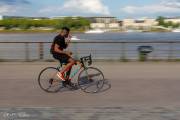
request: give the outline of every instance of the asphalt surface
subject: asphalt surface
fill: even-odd
[[[180,72],[180,63],[176,62],[150,62],[144,63],[132,62],[128,63],[112,62],[97,62],[92,65],[96,67],[103,71],[107,82],[102,91],[96,94],[91,94],[85,93],[81,90],[71,91],[66,89],[57,93],[47,93],[41,90],[38,85],[37,78],[39,73],[43,68],[51,66],[57,66],[58,63],[52,62],[47,62],[21,63],[17,62],[10,63],[0,63],[0,107],[1,105],[0,117],[5,116],[16,117],[16,118],[20,115],[26,117],[30,114],[32,119],[43,119],[43,117],[48,117],[52,118],[56,113],[59,114],[64,110],[65,114],[64,119],[71,119],[70,117],[66,118],[70,114],[72,118],[77,119],[83,118],[83,116],[93,120],[97,119],[108,120],[121,120],[132,119],[143,120],[151,118],[158,119],[167,120],[164,118],[180,119]],[[43,116],[40,118],[34,113],[30,111],[38,111]],[[13,109],[15,107],[16,113],[12,114]],[[43,114],[43,111],[48,113],[50,114]],[[78,113],[84,113],[79,116],[78,117]],[[106,116],[108,112],[111,117]],[[57,115],[56,118],[52,119],[54,120],[58,119]],[[49,109],[49,112],[45,111]],[[28,113],[23,113],[25,111]]]

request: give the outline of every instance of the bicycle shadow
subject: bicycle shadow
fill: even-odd
[[[111,90],[111,84],[108,79],[105,79],[103,88],[97,93],[100,93],[105,92],[109,90],[110,88]]]
[[[85,85],[85,88],[83,90],[84,92],[94,94],[105,92],[110,89],[111,89],[111,83],[107,80],[109,79],[100,80],[97,82],[92,82],[92,83],[87,81],[86,77],[85,79],[81,78],[81,82],[80,85],[82,85],[80,86]],[[80,88],[79,86],[79,89],[82,89],[82,87]],[[93,86],[94,88],[96,90],[93,90]]]
[[[108,79],[105,79],[104,84],[102,88],[96,92],[90,92],[87,90],[88,91],[84,90],[83,89],[84,92],[92,94],[96,94],[105,92],[109,90],[110,88],[111,90],[111,84]],[[81,89],[78,85],[77,89],[73,89],[70,87],[63,87],[63,86],[59,88],[58,92],[62,93],[63,92],[67,92],[81,90]]]
[[[61,93],[64,92],[76,91],[80,89],[79,87],[76,89],[74,89],[70,87],[63,87],[59,88],[59,91],[57,91]]]

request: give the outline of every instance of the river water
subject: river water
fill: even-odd
[[[107,40],[124,41],[159,41],[165,41],[180,40],[180,33],[164,32],[166,33],[150,33],[146,32],[148,33],[113,33],[95,34],[82,34],[84,33],[76,34],[72,34],[78,37],[77,38],[84,40]],[[0,41],[47,41],[52,41],[52,39],[58,34],[56,33],[24,33],[16,34],[18,33],[12,34],[13,33],[2,34],[1,32],[0,37]]]

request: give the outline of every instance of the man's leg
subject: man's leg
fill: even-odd
[[[66,80],[71,80],[69,79],[70,77],[72,67],[66,72]]]
[[[67,74],[65,81],[63,81],[63,82],[64,87],[68,87],[66,85],[70,86],[71,88],[75,90],[78,89],[77,85],[71,82],[71,80],[69,80],[70,75],[72,67],[76,62],[76,61],[71,58],[68,60],[68,63],[61,72],[61,76],[62,75],[66,72],[67,72],[66,76]],[[63,72],[64,72],[64,73],[63,74]]]
[[[71,58],[68,59],[68,63],[61,71],[61,73],[64,74],[65,72],[70,70],[75,63],[75,62],[76,61]]]
[[[65,72],[70,70],[75,63],[75,62],[76,61],[71,58],[68,59],[68,64],[62,69],[60,73],[58,73],[59,78],[63,80],[64,81],[65,81],[64,74]]]
[[[71,85],[71,80],[69,79],[72,67],[66,72],[66,77],[64,82],[63,80],[63,86],[66,87],[66,85]]]

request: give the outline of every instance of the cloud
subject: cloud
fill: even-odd
[[[176,8],[180,8],[180,0],[169,0],[167,1],[168,0],[164,1],[160,4],[162,4],[167,7]]]
[[[4,14],[2,15],[7,14],[5,15],[15,13],[18,11],[22,8],[22,4],[25,5],[30,4],[30,2],[26,0],[0,0],[0,14]]]
[[[72,12],[75,10],[77,11],[75,12],[91,13],[98,14],[109,14],[109,12],[108,7],[102,4],[102,1],[98,0],[71,0],[67,1],[63,6],[63,10],[64,9],[68,10]]]
[[[27,0],[0,0],[0,4],[14,5],[19,4],[29,4],[31,3]]]
[[[95,15],[108,15],[110,14],[109,10],[107,6],[103,4],[102,0],[67,0],[63,5],[59,7],[60,6],[52,6],[51,8],[51,6],[40,10],[39,12],[42,13],[55,13],[55,12],[60,14],[65,13],[63,14],[79,15],[88,15],[86,14]]]
[[[0,5],[0,14],[4,14],[13,13],[17,10],[16,9],[12,9],[12,6],[8,5]]]
[[[164,13],[179,13],[180,11],[180,0],[164,0],[162,1],[158,4],[147,5],[141,6],[131,6],[133,5],[126,6],[123,8],[121,9],[125,12],[129,14],[149,14]]]

